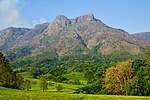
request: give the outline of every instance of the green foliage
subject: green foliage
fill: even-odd
[[[102,86],[94,84],[91,85],[85,86],[84,86],[77,89],[76,88],[76,92],[75,93],[88,94],[100,94],[98,93],[103,94],[104,92],[104,91],[102,87]]]
[[[141,95],[146,96],[150,95],[150,69],[149,64],[150,54],[150,50],[148,49],[146,54],[146,58],[142,60],[141,59],[137,59],[133,61],[132,62],[132,71],[131,68],[126,68],[127,67],[129,67],[129,65],[127,66],[124,65],[126,64],[121,64],[120,69],[119,66],[115,68],[109,68],[106,72],[106,76],[104,80],[105,81],[105,85],[107,93],[113,94],[117,94],[134,95]],[[122,76],[120,75],[123,75],[123,82],[122,80],[120,80]],[[122,69],[121,66],[124,66],[126,69]],[[124,74],[126,71],[123,70],[127,70],[127,71],[126,75]],[[118,73],[121,72],[120,74]],[[121,91],[118,90],[120,89]],[[110,85],[109,83],[110,81]]]
[[[128,94],[131,95],[142,95],[146,96],[150,95],[150,68],[149,64],[150,54],[150,49],[148,49],[146,53],[146,58],[143,60],[138,60],[140,59],[134,60],[133,65],[135,76],[134,74],[134,79],[132,80],[132,84],[128,86],[128,92],[129,90]]]
[[[78,79],[74,79],[73,84],[76,85],[81,85],[80,81]]]
[[[67,68],[63,67],[56,67],[52,69],[52,71],[51,69],[49,73],[55,76],[59,76],[63,74],[66,74],[67,72]]]
[[[59,92],[63,90],[63,86],[59,84],[56,86],[56,88]]]
[[[102,64],[104,65],[99,65],[94,68],[90,70],[87,70],[84,75],[84,76],[87,80],[87,83],[90,84],[102,84],[102,80],[104,76],[105,72],[105,70],[109,67],[113,65],[110,64]]]
[[[25,87],[27,90],[28,92],[30,88],[31,90],[31,84],[30,80],[25,80]]]
[[[130,59],[131,60],[132,59],[133,60],[139,58],[139,59],[144,58],[144,54],[135,54],[135,55],[128,53],[130,52],[120,51],[113,51],[111,54],[105,55],[105,61],[108,63],[114,62],[115,63],[123,61]]]
[[[145,59],[147,66],[149,66],[150,68],[150,48],[148,48],[146,54],[146,58]]]
[[[21,89],[20,86],[22,83],[22,80],[21,83],[21,84],[18,85],[18,81],[20,81],[19,79],[21,79],[19,77],[14,75],[9,65],[9,61],[6,59],[2,53],[0,53],[0,86],[10,87],[13,88],[17,88]]]
[[[4,57],[2,55],[1,53],[1,59],[2,57],[0,65],[1,66],[0,69],[0,85],[6,87],[20,89],[22,90],[25,89],[24,78],[23,77],[19,75],[15,75],[12,71],[9,66],[9,64],[8,60]]]
[[[16,78],[14,85],[14,88],[18,89],[16,88],[23,90],[25,89],[25,83],[24,79],[21,75],[17,75]]]
[[[133,95],[142,95],[146,96],[150,95],[150,72],[149,74],[150,70],[149,66],[141,66],[138,68],[134,70],[138,70],[135,72],[134,80],[133,80],[131,85],[129,85],[129,91],[133,91],[132,92],[128,94]]]
[[[34,66],[34,68],[39,68],[43,67],[48,68],[55,66],[57,64],[55,64],[58,58],[58,56],[56,52],[54,51],[44,51],[41,53],[37,53],[30,55],[24,56],[26,57],[21,57],[16,59],[11,62],[11,65],[13,69],[21,67],[26,69],[27,71],[27,67],[32,66]]]
[[[20,47],[14,50],[9,50],[4,53],[6,53],[6,57],[10,60],[12,61],[13,60],[27,55],[31,54],[30,48],[26,47]]]
[[[44,73],[39,69],[36,69],[31,71],[30,72],[31,77],[36,78]]]
[[[45,77],[43,76],[41,76],[40,83],[39,84],[42,91],[45,92],[43,91],[48,89],[48,82],[47,82]]]

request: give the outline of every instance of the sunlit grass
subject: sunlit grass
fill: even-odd
[[[150,97],[136,96],[124,96],[108,95],[99,95],[83,94],[70,94],[67,92],[63,92],[51,91],[47,91],[43,92],[39,90],[40,91],[35,91],[31,90],[29,91],[23,90],[7,89],[9,88],[0,87],[0,100],[150,100]]]
[[[36,84],[32,84],[32,88],[29,91],[25,90],[10,89],[8,88],[0,87],[0,100],[150,100],[150,97],[138,96],[128,96],[110,95],[102,95],[84,94],[74,94],[76,88],[83,86],[83,84],[79,85],[68,84],[62,83],[52,82],[54,83],[53,85],[49,85],[48,90],[42,91],[39,86],[39,80],[28,77],[28,73],[22,73],[19,75],[21,75],[26,78],[24,79],[29,79],[31,81],[36,81]],[[72,77],[72,75],[76,75],[74,76],[77,77],[82,81],[84,81],[84,79],[81,74],[77,73],[66,74],[67,77]],[[62,92],[58,92],[56,88],[56,87],[59,83],[60,84],[64,87],[63,88]],[[53,81],[48,81],[49,83]],[[77,75],[79,76],[76,76]]]

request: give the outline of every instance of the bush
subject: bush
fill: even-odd
[[[75,79],[73,84],[76,85],[81,85],[80,81],[77,79]]]
[[[57,91],[62,91],[63,90],[63,86],[59,84],[56,86]]]
[[[104,90],[103,90],[102,86],[96,85],[94,84],[92,85],[81,87],[75,90],[77,91],[75,93],[89,94],[104,94]]]

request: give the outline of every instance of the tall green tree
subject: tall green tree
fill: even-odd
[[[131,90],[130,95],[141,95],[146,96],[150,95],[150,48],[148,48],[146,54],[146,56],[144,60],[135,60],[133,64],[133,67],[135,71],[134,81],[132,83],[129,87],[130,87],[129,90],[130,92]]]
[[[14,83],[14,88],[24,90],[25,88],[25,83],[24,78],[20,75],[16,75]]]
[[[14,79],[15,81],[15,76],[13,74],[11,69],[9,65],[9,61],[5,58],[3,54],[0,52],[0,85],[3,86],[8,87],[12,87],[13,85]]]
[[[30,88],[31,90],[31,84],[30,80],[25,80],[25,87],[27,90],[28,92]]]
[[[48,89],[48,83],[45,77],[43,75],[40,80],[40,87],[43,92],[45,92],[43,91]]]
[[[150,48],[148,48],[146,54],[146,58],[145,59],[147,66],[149,66],[150,68]]]

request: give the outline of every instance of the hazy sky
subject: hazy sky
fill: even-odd
[[[57,15],[64,15],[69,18],[74,18],[88,13],[91,12],[94,14],[97,19],[99,19],[109,26],[116,28],[124,29],[124,30],[129,32],[130,33],[142,32],[146,31],[150,31],[150,0],[0,0],[0,29],[3,29],[11,26],[22,27],[32,27],[36,24],[38,23],[42,23],[47,21],[49,22],[53,20]]]

